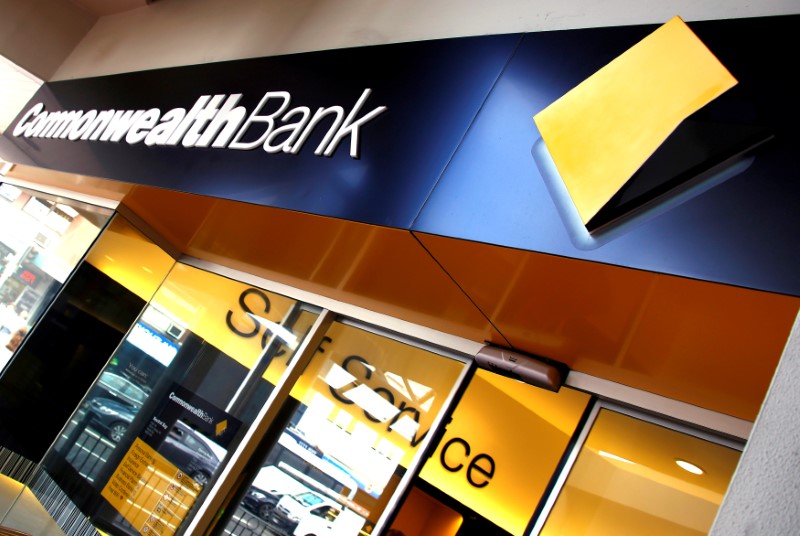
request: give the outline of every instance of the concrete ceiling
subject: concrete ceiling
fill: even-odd
[[[66,0],[69,2],[99,17],[120,13],[126,11],[147,5],[152,3],[157,0]]]
[[[4,131],[20,110],[29,100],[42,83],[42,81],[0,55],[0,135]]]

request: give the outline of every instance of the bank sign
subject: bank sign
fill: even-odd
[[[597,85],[585,84],[663,26],[654,25],[471,37],[294,54],[45,83],[0,139],[0,157],[12,162],[365,223],[800,296],[800,250],[792,245],[800,230],[796,207],[800,198],[795,159],[800,120],[791,72],[780,60],[783,51],[793,49],[798,16],[688,22],[688,28],[734,80],[717,98],[703,99],[673,117],[678,127],[657,126],[668,136],[641,154],[637,172],[604,184],[604,198],[573,186],[588,183],[586,173],[618,167],[623,160],[601,149],[570,160],[562,152],[589,146],[553,138],[565,115],[576,111],[573,89],[594,98]],[[611,114],[603,103],[590,105],[570,130],[632,146],[640,131],[623,129],[625,102]],[[628,62],[626,81],[643,66],[681,62],[686,56],[666,45],[658,62]],[[638,92],[634,116],[665,107],[659,99]],[[568,171],[564,162],[578,162],[582,167]],[[645,133],[656,131],[654,123],[645,121]]]
[[[386,106],[379,106],[367,112],[361,113],[371,90],[366,88],[349,111],[340,106],[322,107],[313,112],[306,106],[290,107],[291,94],[285,91],[267,92],[251,112],[238,104],[243,94],[221,95],[201,95],[189,110],[179,107],[163,112],[158,108],[143,110],[112,110],[45,111],[43,103],[37,103],[26,112],[13,129],[13,135],[18,137],[110,142],[123,142],[131,145],[196,147],[241,150],[261,148],[264,152],[298,154],[315,130],[324,130],[324,136],[313,152],[317,155],[331,156],[343,140],[349,139],[351,158],[358,158],[360,130],[364,125],[386,110]],[[254,140],[247,134],[261,126]]]

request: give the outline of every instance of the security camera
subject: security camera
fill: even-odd
[[[559,390],[566,375],[566,365],[548,363],[542,358],[526,355],[506,349],[492,346],[484,346],[475,356],[475,361],[479,367],[493,372],[503,376],[513,378],[532,385],[555,392]]]

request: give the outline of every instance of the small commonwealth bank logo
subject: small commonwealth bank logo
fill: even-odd
[[[534,145],[532,153],[576,248],[592,249],[625,232],[635,224],[651,218],[744,171],[752,162],[751,150],[772,137],[766,129],[758,125],[744,124],[730,113],[717,114],[713,108],[738,82],[720,61],[678,16],[661,26],[537,114],[533,118],[541,136]]]

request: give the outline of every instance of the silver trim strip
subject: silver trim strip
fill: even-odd
[[[383,534],[385,529],[389,529],[386,525],[389,518],[399,511],[398,508],[405,497],[407,491],[428,460],[426,453],[430,452],[432,442],[442,437],[442,429],[447,423],[443,420],[452,414],[452,406],[461,387],[471,376],[474,372],[475,366],[474,362],[464,366],[458,378],[452,387],[448,396],[433,423],[428,434],[419,446],[414,460],[410,463],[392,495],[387,502],[373,530],[373,534]]]
[[[282,406],[288,398],[292,389],[315,354],[327,329],[337,316],[329,310],[323,310],[292,360],[230,458],[214,481],[212,488],[187,526],[180,528],[180,534],[206,534],[214,530],[225,501],[239,482],[240,476],[253,453],[271,425]]]
[[[406,344],[433,354],[465,363],[470,363],[474,361],[473,355],[456,352],[452,347],[447,347],[435,344],[427,340],[417,339],[408,335],[407,333],[392,331],[374,323],[369,323],[347,316],[342,315],[337,321],[344,325],[348,326],[404,344]]]
[[[597,400],[592,401],[593,406],[584,426],[580,431],[574,444],[573,445],[553,487],[549,494],[541,511],[529,535],[530,536],[538,536],[543,528],[548,518],[555,503],[559,496],[581,450],[593,426],[601,407],[601,403]]]
[[[753,426],[752,422],[675,400],[576,371],[571,371],[564,384],[570,387],[590,393],[602,398],[614,401],[629,406],[633,406],[657,414],[722,434],[747,441]]]
[[[100,207],[114,210],[119,206],[120,202],[112,199],[80,193],[72,190],[39,183],[16,178],[5,175],[0,178],[0,182],[11,184],[16,186],[71,199]]]
[[[684,435],[692,436],[705,441],[727,447],[735,450],[742,451],[745,444],[744,440],[723,435],[717,433],[703,428],[698,428],[693,425],[662,417],[657,415],[645,413],[641,409],[623,405],[607,400],[601,400],[601,409],[611,411],[645,422],[669,429]]]

